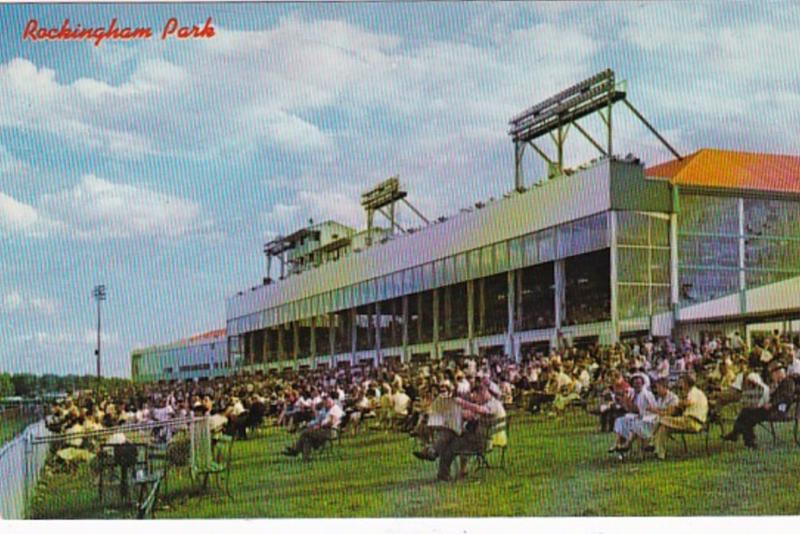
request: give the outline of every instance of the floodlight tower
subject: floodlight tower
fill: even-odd
[[[389,220],[391,233],[396,228],[402,232],[407,232],[396,222],[396,212],[395,203],[401,201],[418,217],[426,224],[431,223],[422,213],[407,200],[407,192],[402,190],[400,185],[399,176],[393,176],[361,195],[361,204],[367,214],[367,234],[366,243],[369,247],[372,243],[372,233],[375,213],[379,213]],[[388,207],[388,213],[382,209]]]
[[[513,117],[509,122],[510,127],[509,132],[515,147],[515,189],[521,191],[525,190],[523,176],[522,163],[525,150],[528,145],[548,164],[550,178],[564,174],[564,146],[567,134],[572,126],[584,137],[605,157],[613,157],[612,132],[612,110],[615,103],[622,102],[667,149],[678,159],[683,158],[626,98],[627,88],[625,82],[616,82],[614,70],[607,69],[527,109]],[[592,114],[596,114],[601,118],[606,130],[606,140],[605,147],[591,136],[577,121]],[[532,141],[549,134],[555,145],[556,157],[552,158]]]
[[[92,295],[97,303],[97,344],[95,352],[96,358],[96,369],[98,382],[100,381],[101,375],[101,302],[106,300],[106,289],[105,285],[96,285],[92,293]]]

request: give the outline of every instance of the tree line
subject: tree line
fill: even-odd
[[[72,392],[78,390],[84,390],[88,389],[95,390],[102,388],[107,390],[120,388],[130,384],[130,380],[116,377],[101,378],[99,382],[97,376],[87,375],[56,375],[52,374],[38,375],[23,373],[18,374],[0,373],[0,398],[12,396],[18,396],[26,398],[30,398],[49,393]]]

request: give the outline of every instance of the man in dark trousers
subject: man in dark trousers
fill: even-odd
[[[736,442],[740,434],[746,446],[752,449],[756,448],[754,427],[758,424],[766,420],[780,421],[789,418],[788,410],[795,396],[795,382],[792,378],[787,376],[783,365],[778,361],[773,361],[769,366],[771,381],[768,401],[753,407],[746,407],[741,410],[735,422],[732,432],[722,437],[724,440]]]
[[[323,408],[319,410],[316,417],[301,434],[295,445],[288,447],[281,453],[288,456],[296,456],[301,453],[306,462],[310,459],[311,450],[320,448],[333,437],[334,432],[338,431],[344,413],[342,409],[330,396],[326,396],[323,400]]]
[[[473,402],[458,398],[454,400],[463,408],[463,415],[466,422],[465,427],[460,435],[449,429],[441,429],[433,444],[420,451],[414,451],[414,455],[418,458],[431,461],[439,459],[438,480],[443,481],[449,481],[452,462],[459,453],[477,452],[484,449],[488,437],[488,431],[495,421],[505,418],[505,411],[501,402],[491,394],[488,384],[480,384],[474,392]]]

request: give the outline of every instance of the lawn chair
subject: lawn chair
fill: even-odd
[[[154,444],[147,447],[147,472],[141,476],[137,475],[136,484],[141,485],[140,490],[140,502],[142,501],[141,494],[143,487],[154,484],[158,481],[160,488],[163,488],[162,494],[166,495],[170,462],[167,453],[167,444]]]
[[[686,440],[686,436],[703,436],[706,456],[709,454],[709,444],[710,430],[712,423],[709,417],[702,426],[700,430],[696,432],[688,431],[679,431],[671,429],[670,428],[669,437],[672,441],[676,435],[680,437],[683,447],[685,453],[688,453],[688,445]]]
[[[475,458],[477,462],[476,470],[484,468],[488,469],[497,468],[505,469],[505,457],[508,444],[508,440],[509,416],[497,420],[485,429],[485,438],[483,446],[480,450],[460,452],[458,455],[462,463],[466,462],[471,458]],[[501,455],[499,463],[495,465],[489,463],[488,458],[491,452],[496,449],[501,451]]]
[[[342,433],[340,429],[336,428],[330,428],[330,437],[322,445],[318,450],[321,454],[326,451],[332,455],[338,455],[340,451],[341,443],[341,437]]]
[[[137,503],[137,519],[153,519],[155,516],[155,505],[157,501],[160,488],[163,479],[159,476],[154,479],[149,491],[145,491],[146,486],[142,484],[141,488],[139,501]]]
[[[778,417],[772,416],[767,420],[758,425],[767,430],[772,437],[773,445],[778,445],[778,440],[775,425],[781,423],[793,423],[793,437],[796,444],[800,446],[798,431],[798,426],[800,415],[798,412],[800,405],[800,393],[797,393],[792,401],[787,408],[785,417]]]
[[[224,490],[230,498],[229,480],[232,446],[234,439],[230,436],[223,434],[212,438],[208,418],[204,417],[194,422],[191,431],[191,473],[193,481],[202,481],[202,491],[207,490],[209,478],[213,477],[219,488]]]
[[[110,445],[103,445],[98,452],[97,458],[99,471],[98,482],[98,490],[100,502],[104,504],[106,496],[105,492],[106,488],[118,486],[120,500],[127,503],[130,495],[129,490],[131,481],[134,477],[136,472],[146,468],[146,457],[140,458],[139,453],[141,449],[137,444],[131,443]]]

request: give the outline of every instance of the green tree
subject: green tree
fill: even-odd
[[[25,373],[27,374],[16,374],[11,377],[16,395],[24,397],[28,397],[33,396],[36,392],[37,380],[35,375]]]
[[[15,390],[11,375],[7,373],[0,373],[0,398],[14,395]]]

